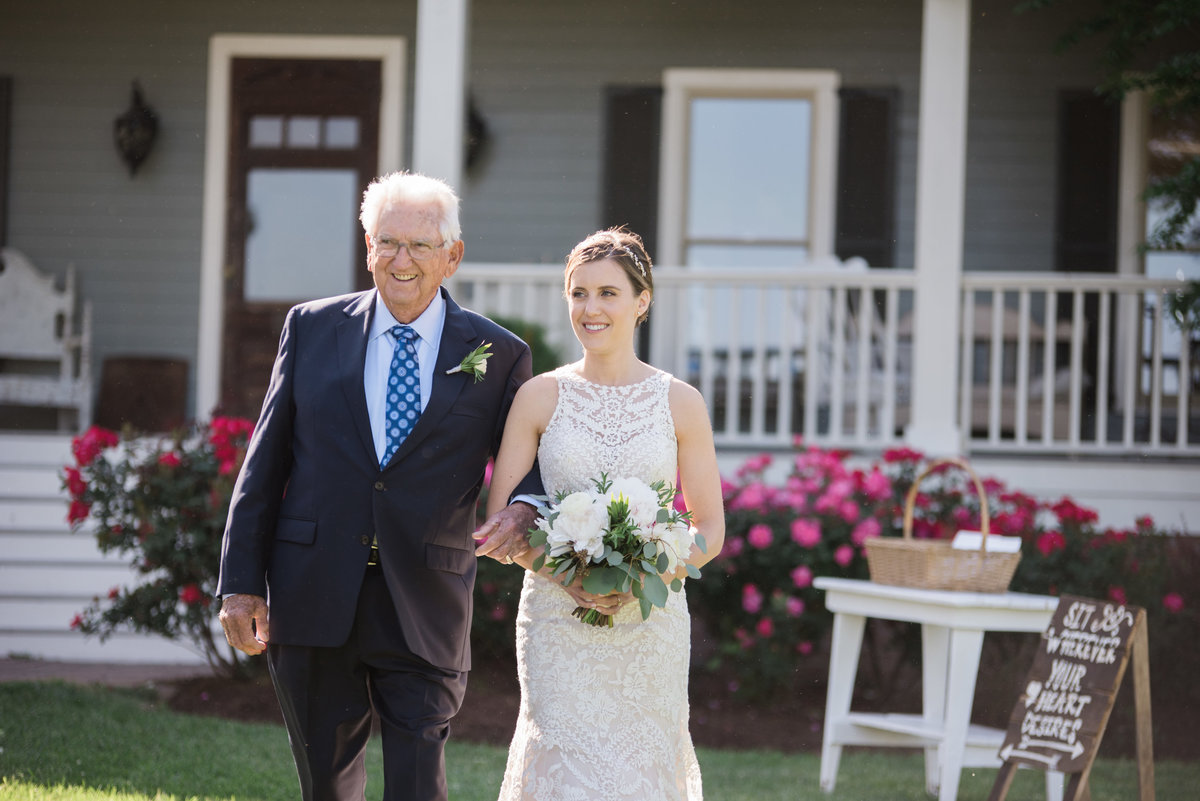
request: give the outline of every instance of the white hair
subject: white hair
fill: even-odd
[[[462,237],[459,221],[459,198],[451,187],[444,181],[416,173],[401,171],[387,174],[374,179],[364,193],[359,218],[366,233],[372,236],[384,210],[390,206],[407,203],[436,205],[439,212],[439,234],[447,241],[457,241]]]

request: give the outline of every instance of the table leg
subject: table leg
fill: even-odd
[[[943,738],[939,751],[941,774],[939,801],[955,801],[960,779],[966,738],[969,725],[983,638],[983,630],[958,629],[950,631],[949,642],[949,671],[946,700],[946,712]]]
[[[842,748],[841,743],[835,738],[835,729],[849,713],[865,624],[865,616],[836,613],[833,622],[830,663],[820,768],[820,785],[823,791],[830,793],[834,790]]]
[[[923,719],[929,728],[944,729],[945,718],[949,652],[949,631],[946,627],[927,624],[922,626],[922,701]],[[927,792],[934,796],[938,794],[940,783],[939,745],[932,745],[925,748],[925,771]]]

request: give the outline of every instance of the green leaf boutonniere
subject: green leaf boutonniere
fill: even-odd
[[[456,366],[447,371],[447,375],[462,372],[470,374],[476,383],[484,379],[487,368],[487,361],[493,354],[489,352],[492,343],[485,342],[471,352]]]

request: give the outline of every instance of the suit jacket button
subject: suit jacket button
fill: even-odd
[[[371,545],[371,538],[363,534],[360,539],[360,543],[365,546]]]
[[[385,485],[383,481],[378,481],[374,483],[374,488],[381,491],[385,489]]]

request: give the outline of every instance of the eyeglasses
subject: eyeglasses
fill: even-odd
[[[445,246],[446,240],[436,244],[422,241],[402,242],[388,237],[371,237],[378,257],[389,258],[396,256],[402,248],[406,249],[410,258],[415,261],[423,261],[432,258],[438,250]]]

